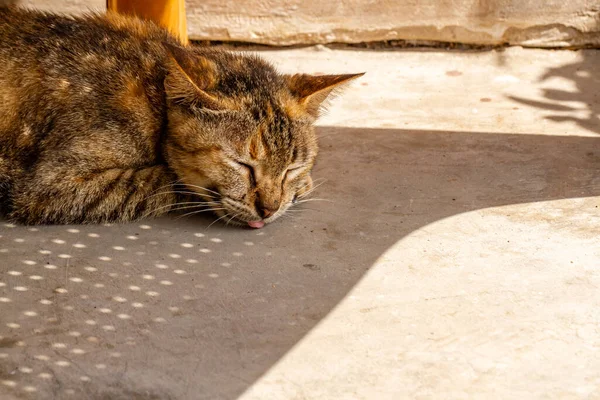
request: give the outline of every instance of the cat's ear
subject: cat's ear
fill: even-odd
[[[316,118],[319,116],[319,111],[323,103],[331,93],[340,88],[350,81],[364,75],[363,72],[358,74],[330,75],[322,75],[318,76],[305,74],[285,75],[289,90],[296,99],[305,109],[307,113]]]
[[[191,52],[181,47],[165,43],[165,45],[171,57],[165,82],[165,90],[168,98],[177,103],[215,111],[222,110],[226,108],[219,99],[208,92],[215,81],[216,71],[216,67],[212,61]]]

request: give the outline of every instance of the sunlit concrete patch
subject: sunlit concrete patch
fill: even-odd
[[[589,398],[600,389],[600,327],[600,254],[597,200],[581,199],[502,207],[457,215],[420,228],[388,249],[342,302],[291,351],[243,395],[241,399],[339,398],[358,399],[449,398]],[[572,213],[574,204],[579,213]]]

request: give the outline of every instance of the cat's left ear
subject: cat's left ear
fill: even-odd
[[[220,99],[210,93],[210,90],[216,80],[216,67],[212,61],[194,53],[190,50],[166,43],[163,43],[171,57],[168,74],[165,80],[165,90],[169,99],[181,104],[216,111],[226,109],[226,107]]]
[[[364,75],[364,73],[356,74],[332,75],[322,75],[318,76],[305,74],[285,75],[286,80],[290,91],[295,98],[299,101],[300,105],[304,107],[307,113],[316,118],[319,116],[319,112],[325,100],[335,91],[341,88],[349,82]]]

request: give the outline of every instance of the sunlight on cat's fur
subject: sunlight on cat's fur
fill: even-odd
[[[0,189],[0,210],[11,219],[24,224],[77,223],[125,221],[177,211],[193,213],[212,211],[224,222],[259,228],[281,216],[294,203],[303,201],[313,188],[310,172],[317,154],[317,140],[313,126],[322,103],[333,90],[362,74],[313,76],[278,74],[273,67],[258,57],[235,54],[211,48],[183,46],[165,30],[151,23],[114,14],[89,16],[79,18],[0,7]]]

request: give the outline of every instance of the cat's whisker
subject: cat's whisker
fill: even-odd
[[[213,212],[221,210],[225,210],[225,208],[209,208],[211,209],[206,209],[194,211],[184,214],[177,218],[178,219],[188,216],[210,211]]]
[[[200,196],[200,194],[196,192],[188,191],[164,191],[166,192],[162,192],[154,194],[153,194],[145,198],[145,200],[161,195],[168,194],[184,194]],[[210,197],[212,196],[208,196],[206,197]]]
[[[156,212],[166,208],[170,208],[169,211],[173,211],[173,208],[180,206],[193,204],[195,207],[206,206],[212,206],[212,204],[208,204],[204,202],[179,202],[181,203],[170,204],[164,205],[153,209],[148,211],[144,214],[144,218],[155,213]],[[214,204],[217,205],[221,205],[219,204]]]
[[[332,200],[320,198],[308,198],[310,199],[299,200],[295,203],[298,204],[300,204],[308,202],[317,201],[321,201],[333,203],[335,202]]]
[[[220,197],[221,195],[221,194],[217,192],[201,186],[190,184],[185,183],[184,185],[191,187],[193,187],[207,191],[216,195]]]
[[[217,222],[224,218],[228,217],[231,214],[227,212],[228,213],[226,213],[222,216],[217,219],[207,226],[206,230],[207,230],[213,225]]]

